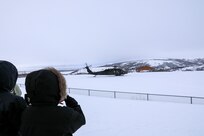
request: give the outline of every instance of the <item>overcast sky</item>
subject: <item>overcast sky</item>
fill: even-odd
[[[0,0],[0,59],[5,59],[10,61],[17,65],[50,64],[83,64],[86,62],[92,64],[98,64],[116,61],[160,58],[204,58],[204,0]]]

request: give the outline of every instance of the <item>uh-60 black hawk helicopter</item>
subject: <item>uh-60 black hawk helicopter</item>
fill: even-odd
[[[110,75],[121,76],[128,73],[128,72],[120,68],[114,67],[115,68],[110,68],[100,71],[94,72],[91,70],[90,69],[88,65],[86,63],[86,67],[85,67],[88,73],[96,76],[97,75]]]

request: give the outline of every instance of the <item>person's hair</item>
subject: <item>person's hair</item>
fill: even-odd
[[[45,69],[50,71],[57,76],[59,84],[60,94],[60,102],[61,102],[65,99],[67,98],[67,94],[66,90],[67,88],[66,81],[64,77],[59,71],[52,67],[49,67],[45,68]]]

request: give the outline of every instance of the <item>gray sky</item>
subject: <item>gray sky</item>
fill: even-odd
[[[83,64],[86,62],[93,64],[98,64],[115,61],[132,60],[156,58],[204,58],[204,0],[28,0],[0,0],[0,59],[5,59],[11,61],[16,65],[49,64]]]

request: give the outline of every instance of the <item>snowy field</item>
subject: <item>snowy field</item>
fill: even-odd
[[[72,75],[66,76],[68,87],[75,88],[86,88],[90,89],[109,90],[115,91],[130,92],[146,93],[167,94],[181,95],[198,96],[203,96],[204,98],[204,90],[202,86],[204,79],[204,72],[184,72],[178,71],[180,72],[166,72],[138,73],[134,73],[128,74],[124,76],[98,76],[94,77],[93,75]]]
[[[204,105],[192,104],[166,103],[160,102],[140,101],[121,99],[116,99],[88,96],[75,95],[70,94],[77,99],[85,113],[87,124],[78,130],[74,135],[78,136],[128,136],[204,136]],[[124,91],[131,92],[159,93],[164,94],[185,95],[203,97],[204,94],[202,82],[204,81],[204,72],[164,72],[160,73],[132,73],[121,77],[109,76],[98,76],[94,77],[91,75],[69,75],[65,76],[67,81],[68,87],[80,88],[84,88],[104,90]],[[18,79],[18,83],[24,83],[24,78]],[[22,86],[23,94],[25,91]]]

